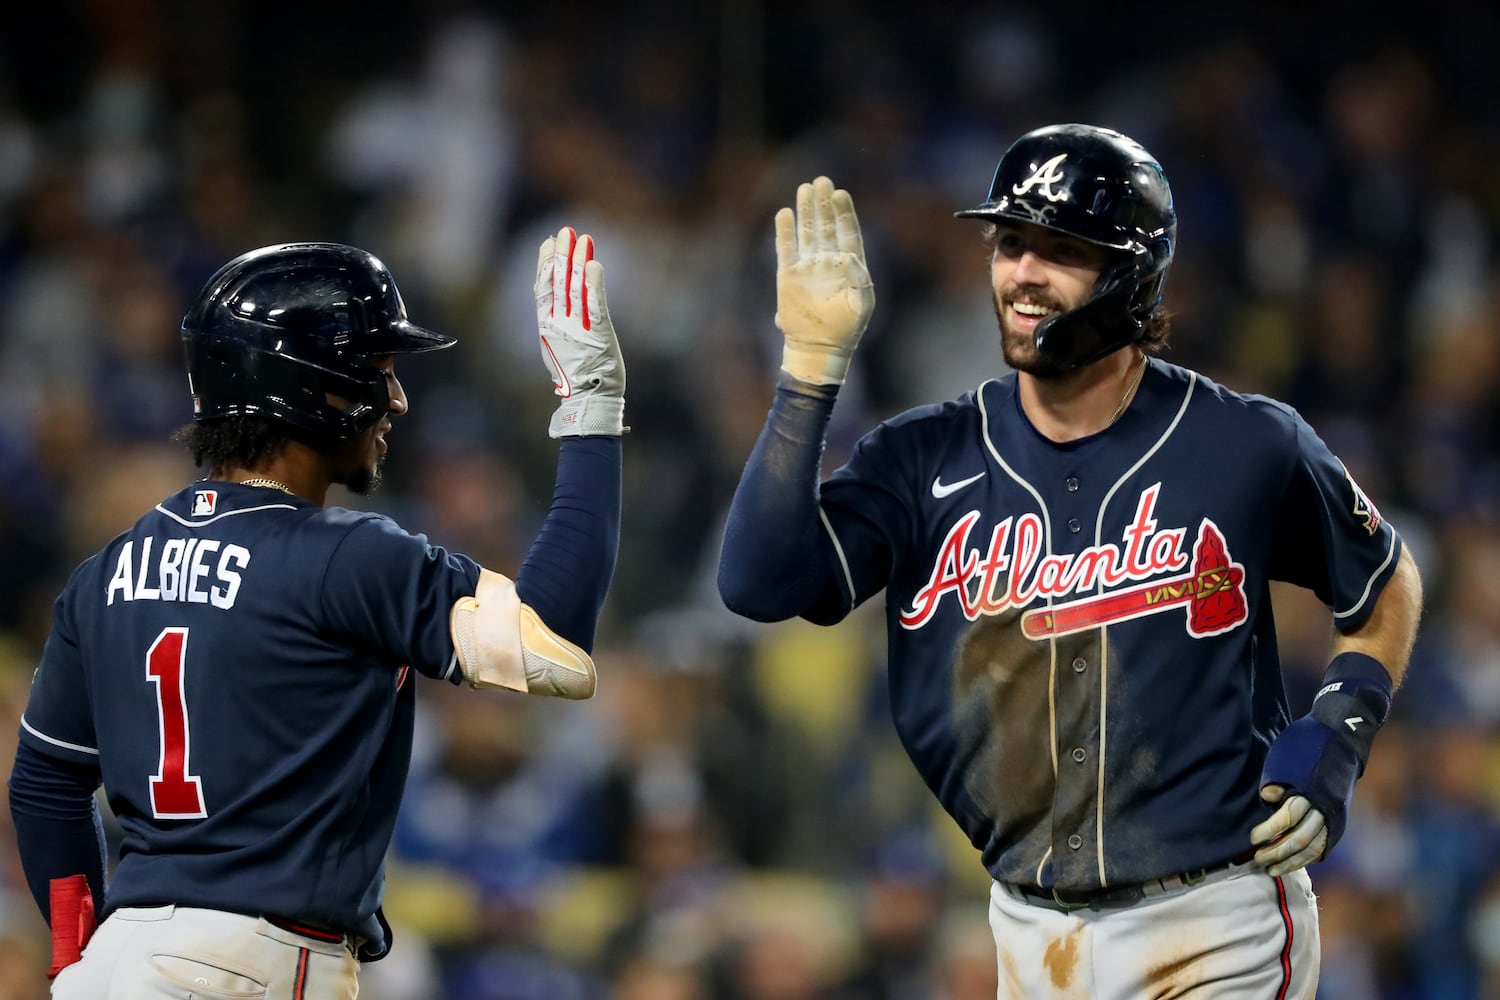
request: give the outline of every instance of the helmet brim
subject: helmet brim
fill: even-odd
[[[993,222],[1005,221],[1033,225],[1065,234],[1108,249],[1138,253],[1143,250],[1141,242],[1107,224],[1096,224],[1076,218],[1067,226],[1053,224],[1038,217],[1036,211],[1017,206],[1017,202],[1009,199],[994,203],[988,203],[954,213],[955,218],[976,219]]]
[[[401,353],[421,353],[444,349],[452,346],[457,342],[457,338],[430,330],[403,320],[390,324],[386,329],[371,333],[360,341],[361,353],[368,356]]]

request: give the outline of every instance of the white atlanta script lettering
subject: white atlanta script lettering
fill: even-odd
[[[952,594],[968,620],[1029,605],[1038,598],[1057,597],[1091,590],[1102,584],[1112,588],[1128,581],[1144,581],[1162,573],[1183,571],[1190,563],[1184,548],[1186,528],[1159,530],[1153,513],[1162,485],[1159,481],[1141,493],[1131,524],[1124,529],[1120,545],[1113,542],[1087,547],[1077,554],[1044,554],[1044,532],[1040,517],[1035,512],[1006,518],[994,526],[987,550],[970,549],[969,536],[982,515],[977,509],[966,513],[948,531],[939,549],[929,580],[914,594],[911,606],[900,613],[900,623],[907,629],[920,629],[932,619],[945,595]]]

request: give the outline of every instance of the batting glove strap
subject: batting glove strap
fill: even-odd
[[[553,413],[549,426],[549,434],[553,439],[567,436],[606,435],[620,436],[630,429],[623,424],[624,400],[620,397],[585,395],[577,395],[563,401]]]

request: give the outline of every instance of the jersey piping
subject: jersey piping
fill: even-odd
[[[1028,492],[1037,503],[1043,520],[1044,548],[1048,555],[1052,555],[1051,542],[1050,514],[1043,498],[1038,490],[1014,470],[1005,460],[991,438],[988,413],[982,386],[975,396],[980,410],[982,434],[986,448],[1005,472]],[[1049,673],[1048,696],[1049,720],[1049,747],[1055,787],[1058,771],[1056,710],[1057,664],[1057,636],[1049,636]],[[1037,883],[1041,885],[1041,873],[1051,851],[1050,845],[1038,866]],[[1046,605],[1049,609],[1054,602],[1050,593],[1046,598]]]
[[[820,505],[818,511],[821,522],[832,543],[839,562],[848,595],[848,606],[845,612],[852,611],[855,605],[856,597],[854,584],[846,555],[826,513]]]
[[[1378,579],[1395,556],[1397,549],[1396,543],[1397,539],[1396,533],[1391,531],[1391,540],[1386,557],[1367,580],[1364,590],[1359,600],[1350,608],[1341,612],[1337,611],[1333,613],[1336,619],[1346,618],[1359,612],[1370,597],[1374,582]]]
[[[283,504],[277,503],[227,511],[204,519],[185,519],[161,505],[156,505],[154,510],[165,515],[185,527],[194,528],[205,526],[227,517],[267,510],[283,509],[288,510],[297,510],[296,506],[289,504]]]
[[[1096,799],[1096,860],[1101,887],[1109,887],[1105,859],[1104,807],[1107,751],[1107,700],[1109,661],[1109,646],[1107,641],[1100,641],[1100,729],[1097,771],[1098,777]],[[1106,493],[1101,503],[1096,521],[1095,545],[1102,545],[1102,526],[1107,506],[1121,486],[1155,454],[1174,433],[1184,416],[1192,398],[1197,379],[1197,372],[1191,372],[1183,399],[1175,416],[1154,444],[1143,453],[1121,476]],[[1095,591],[1103,594],[1105,582],[1101,578]],[[1101,630],[1107,635],[1107,626],[1100,626]]]
[[[64,741],[44,734],[31,725],[23,715],[21,722],[23,728],[37,738],[58,747],[96,756],[100,753],[97,748],[92,748]]]

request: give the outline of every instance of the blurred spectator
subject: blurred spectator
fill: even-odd
[[[1324,1000],[1467,1000],[1500,995],[1500,169],[1498,13],[1470,0],[1397,25],[1312,4],[1268,18],[1257,5],[1166,3],[1134,22],[1154,44],[1122,47],[1120,18],[950,0],[911,9],[868,4],[427,5],[265,2],[255,5],[85,4],[7,11],[0,37],[0,708],[13,734],[55,595],[78,560],[194,473],[167,433],[185,419],[178,323],[186,301],[220,260],[274,241],[321,238],[366,245],[412,276],[402,291],[463,337],[453,356],[412,377],[413,420],[396,428],[386,490],[368,503],[429,525],[431,540],[512,566],[547,502],[527,485],[551,480],[542,401],[510,384],[535,366],[534,246],[565,222],[594,235],[610,270],[611,309],[632,363],[622,558],[600,635],[600,698],[584,707],[459,698],[425,684],[417,749],[389,870],[396,953],[367,971],[362,996],[409,999],[760,1000],[994,997],[995,949],[970,891],[984,883],[970,844],[932,831],[933,798],[907,765],[888,718],[877,604],[838,628],[745,629],[719,607],[713,580],[723,509],[760,426],[780,341],[768,312],[772,214],[800,181],[824,172],[857,194],[878,300],[866,347],[835,414],[825,472],[843,461],[854,431],[920,401],[952,397],[1002,373],[992,304],[970,282],[986,263],[949,212],[977,202],[1010,139],[1043,121],[1082,120],[1122,128],[1162,155],[1179,201],[1185,254],[1166,289],[1175,329],[1171,359],[1298,404],[1421,555],[1430,606],[1409,675],[1356,795],[1349,835],[1312,876],[1323,900]],[[45,996],[43,928],[7,848],[0,869],[0,1000]],[[1327,654],[1330,616],[1310,595],[1278,588],[1274,598],[1289,700],[1306,707]]]

